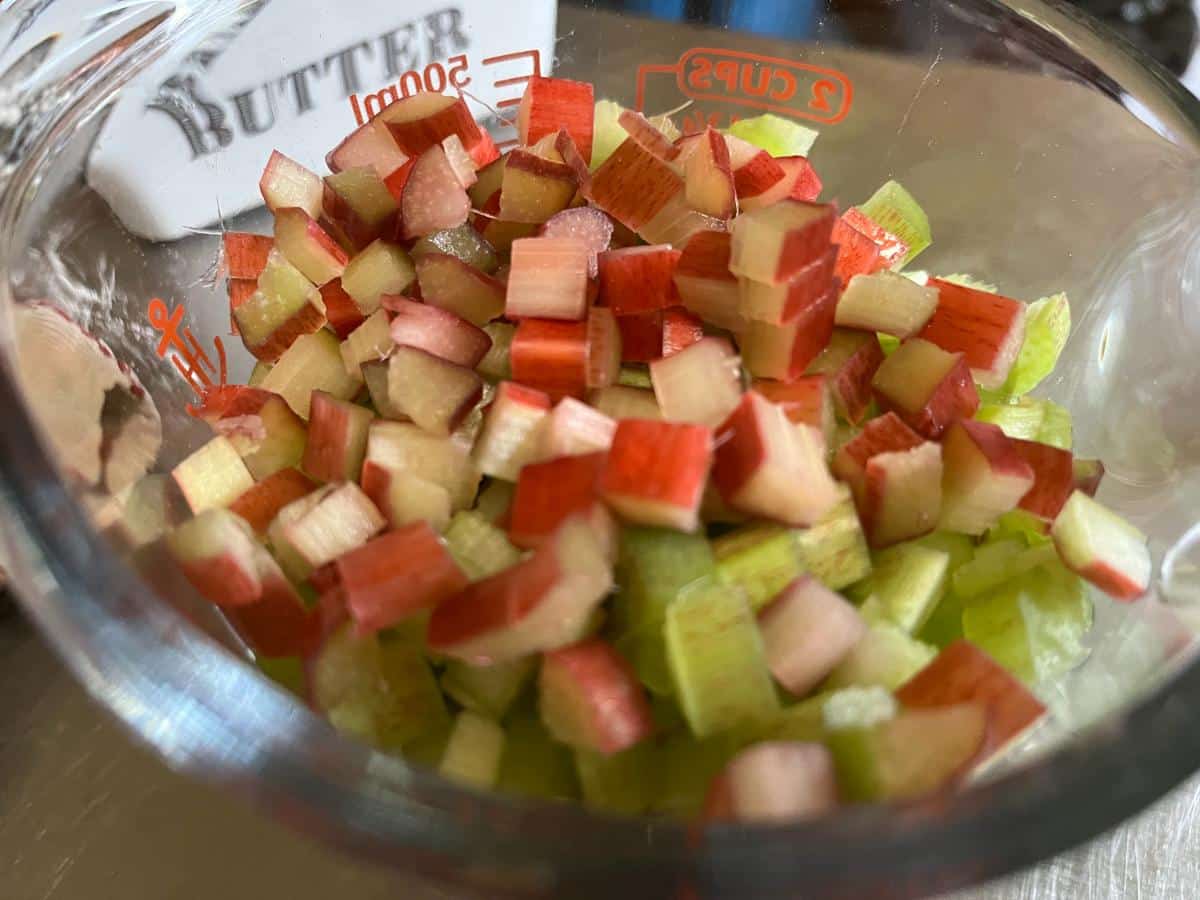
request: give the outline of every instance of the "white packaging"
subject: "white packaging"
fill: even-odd
[[[131,232],[155,240],[172,240],[261,204],[257,181],[273,148],[318,172],[326,173],[324,158],[366,115],[400,92],[430,89],[462,93],[479,120],[514,117],[526,75],[551,73],[557,4],[551,0],[502,5],[491,0],[413,0],[403,3],[345,0],[338,3],[303,3],[298,0],[270,0],[217,52],[164,62],[151,77],[141,77],[118,101],[89,159],[88,179]],[[492,127],[497,141],[512,135]]]

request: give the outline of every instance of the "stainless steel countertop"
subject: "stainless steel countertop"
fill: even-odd
[[[398,883],[396,875],[350,861],[316,845],[212,789],[181,778],[132,742],[68,675],[18,612],[0,612],[0,820],[0,899],[23,900],[188,900],[192,898],[322,900],[335,896],[421,900],[446,896],[434,888]],[[1145,813],[1104,838],[1043,865],[987,887],[960,893],[944,900],[1173,900],[1194,895],[1200,868],[1200,779],[1194,780]]]

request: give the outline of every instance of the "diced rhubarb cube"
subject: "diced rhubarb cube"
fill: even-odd
[[[803,201],[814,202],[818,199],[823,190],[823,183],[815,169],[806,157],[788,157],[779,159],[781,165],[789,164],[797,171],[790,198]]]
[[[400,208],[386,185],[370,167],[347,170],[325,177],[322,224],[344,245],[356,251],[361,250],[377,239],[392,238]]]
[[[430,650],[480,665],[497,664],[570,645],[584,638],[594,614],[612,587],[612,575],[605,548],[586,519],[570,519],[529,558],[493,576],[474,583],[460,593],[440,603],[431,616],[427,637]]]
[[[744,205],[746,201],[752,202],[782,181],[786,174],[783,167],[771,154],[748,142],[731,135],[725,137],[730,154],[731,166],[739,203]]]
[[[309,431],[303,464],[304,472],[322,482],[358,481],[365,456],[369,426],[374,417],[370,410],[335,398],[322,391],[314,391],[310,407]]]
[[[477,172],[500,158],[501,154],[490,134],[486,130],[480,129],[480,137],[472,144],[465,144],[468,153],[474,162]]]
[[[569,238],[583,241],[589,247],[589,277],[596,278],[599,274],[599,255],[609,250],[613,233],[613,221],[605,213],[591,207],[576,207],[563,210],[546,221],[539,232],[539,236],[557,238]]]
[[[872,399],[872,380],[885,357],[876,335],[835,328],[829,344],[809,367],[808,373],[827,375],[838,415],[852,424],[858,424],[866,414]]]
[[[871,240],[879,250],[879,262],[876,270],[883,268],[899,269],[910,256],[910,248],[905,240],[881,226],[857,207],[853,207],[843,214],[842,221],[853,230]]]
[[[656,525],[693,533],[699,526],[699,510],[712,461],[712,431],[706,427],[644,420],[625,419],[618,423],[603,480],[603,491],[606,500],[625,520],[639,524]]]
[[[793,321],[796,317],[823,297],[834,283],[834,269],[835,251],[831,248],[818,259],[807,266],[786,283],[774,285],[747,279],[739,279],[740,313],[744,318],[772,324],[783,324]]]
[[[848,217],[849,213],[839,218],[834,227],[831,240],[837,247],[837,257],[835,267],[835,274],[844,284],[848,284],[852,278],[858,275],[867,275],[888,268],[888,263],[883,259],[880,246],[871,237],[854,226]]]
[[[674,277],[682,252],[668,246],[641,246],[608,251],[599,257],[600,299],[617,317],[661,310],[677,304],[678,298],[674,283]]]
[[[865,484],[867,465],[870,459],[882,453],[907,451],[920,446],[925,439],[907,426],[895,413],[889,412],[867,422],[860,433],[841,447],[834,458],[832,469],[836,476],[849,485],[857,498],[861,499]]]
[[[419,156],[404,186],[401,205],[403,234],[406,239],[422,237],[441,230],[454,228],[466,222],[471,209],[470,199],[440,144],[427,150]]]
[[[831,379],[824,375],[812,375],[802,377],[792,382],[783,382],[767,380],[756,380],[751,388],[781,408],[792,423],[807,425],[816,429],[829,441],[835,426],[835,411],[833,397],[830,386]]]
[[[838,302],[836,322],[839,327],[843,327],[889,334],[904,339],[918,333],[926,326],[938,305],[938,292],[936,288],[921,286],[905,276],[886,271],[873,274],[853,276]]]
[[[316,285],[321,286],[341,276],[348,261],[346,253],[318,223],[304,211],[296,208],[286,208],[277,211],[275,221],[275,244],[283,254],[305,277]]]
[[[919,335],[951,353],[963,353],[975,379],[984,388],[993,390],[1003,386],[1024,342],[1025,306],[1021,302],[999,295],[932,278],[929,285],[938,291],[938,305],[931,318]]]
[[[1032,469],[1034,480],[1032,485],[1020,499],[1019,507],[1047,521],[1052,521],[1057,517],[1075,488],[1073,453],[1069,451],[1034,441],[1013,439],[1013,445],[1017,453]]]
[[[792,583],[757,614],[768,665],[777,682],[795,696],[804,696],[828,676],[866,633],[866,625],[854,606],[810,576],[803,576]]]
[[[367,456],[363,467],[362,488],[374,500],[388,491],[392,473],[402,469],[421,479],[441,486],[448,492],[454,512],[473,506],[482,474],[472,462],[469,448],[463,446],[452,437],[441,437],[427,433],[414,424],[377,420],[371,424],[368,439]]]
[[[309,609],[304,604],[293,586],[265,551],[260,558],[260,564],[263,568],[263,590],[261,598],[257,603],[228,610],[226,614],[235,629],[250,648],[262,658],[307,658],[319,648],[324,633],[325,617],[321,609]]]
[[[282,397],[267,390],[242,386],[225,386],[208,392],[198,415],[212,427],[215,432],[229,438],[254,479],[263,479],[280,470],[298,465],[305,453],[306,435],[304,422],[290,408]]]
[[[228,438],[218,435],[186,458],[173,469],[171,474],[193,513],[199,514],[207,510],[228,506],[254,485],[254,480],[235,446]]]
[[[806,158],[797,156],[775,158],[774,162],[783,172],[782,177],[756,195],[739,197],[739,204],[743,212],[766,207],[786,199],[798,200],[807,202],[815,200],[821,192],[822,185],[813,168]]]
[[[269,476],[244,492],[229,507],[230,511],[242,517],[259,534],[264,534],[271,522],[283,507],[316,491],[317,484],[296,468],[285,468]]]
[[[356,483],[331,485],[284,508],[270,528],[271,540],[278,552],[280,542],[286,542],[307,568],[306,574],[330,562],[366,542],[385,528],[386,520]],[[289,510],[298,505],[297,515],[290,515]]]
[[[642,113],[626,109],[621,111],[618,117],[618,123],[632,139],[638,142],[644,149],[665,162],[673,162],[680,154],[680,149],[673,140],[647,119]]]
[[[716,337],[705,338],[669,356],[651,363],[650,372],[655,394],[664,417],[667,421],[699,424],[713,428],[721,424],[738,405],[742,392],[740,359],[727,339]]]
[[[468,580],[433,529],[426,523],[420,522],[383,535],[339,557],[335,563],[346,604],[359,634],[369,634],[391,627],[420,612],[430,609],[467,586]]]
[[[383,240],[377,240],[353,257],[347,266],[341,278],[342,289],[352,297],[361,314],[366,317],[378,310],[383,296],[402,294],[410,288],[416,278],[417,272],[411,258],[402,246]]]
[[[999,753],[1027,732],[1043,718],[1047,709],[1020,681],[976,646],[963,640],[958,640],[945,648],[936,659],[896,690],[896,698],[904,707],[914,709],[943,707],[966,703],[977,703],[985,709],[987,720],[987,732],[984,744],[975,760],[978,764]]]
[[[618,148],[593,174],[590,188],[592,202],[619,222],[636,232],[653,219],[675,198],[682,195],[684,188],[683,179],[671,166],[648,151],[632,138],[628,138]]]
[[[375,117],[359,127],[326,156],[327,167],[334,173],[354,168],[371,167],[380,179],[386,179],[409,161],[409,157],[399,148],[384,122]]]
[[[616,318],[608,308],[592,306],[587,313],[588,370],[587,384],[590,389],[604,388],[613,384],[619,379],[623,350],[622,335]]]
[[[750,321],[738,337],[746,369],[756,377],[789,381],[801,376],[827,346],[832,338],[838,293],[836,282],[816,302],[800,311],[792,321],[782,325],[773,325],[757,321]]]
[[[637,388],[620,385],[615,385],[592,392],[589,396],[589,401],[596,410],[614,420],[635,419],[660,420],[662,416],[655,397],[651,390]]]
[[[527,238],[513,242],[511,267],[507,287],[505,313],[508,318],[531,317],[580,321],[586,316],[589,249],[584,242],[573,239],[551,238]]]
[[[529,150],[517,149],[508,154],[501,187],[498,214],[501,220],[519,223],[543,224],[569,206],[578,189],[577,177],[571,166],[546,159]]]
[[[622,358],[624,362],[649,362],[662,357],[664,318],[662,310],[645,313],[616,317],[615,320],[620,334],[622,350]]]
[[[691,207],[704,214],[723,219],[731,218],[736,210],[737,197],[729,150],[723,135],[709,126],[684,163],[687,201]]]
[[[420,427],[436,435],[451,435],[479,402],[483,393],[483,379],[473,370],[453,363],[415,347],[398,346],[388,359],[388,395],[390,400]]]
[[[872,547],[881,548],[929,533],[937,526],[941,504],[942,463],[940,444],[926,442],[910,450],[880,453],[870,458],[865,468],[865,478],[859,510],[864,530]]]
[[[319,292],[308,279],[285,259],[281,253],[274,252],[258,281],[256,292],[232,312],[244,345],[257,358],[266,362],[275,362],[300,336],[318,331],[325,323],[325,309]]]
[[[363,384],[362,374],[347,372],[337,337],[325,328],[312,333],[298,338],[279,359],[261,381],[262,389],[277,393],[297,415],[306,420],[309,415],[312,391],[323,390],[340,399],[349,399],[357,395]]]
[[[937,439],[953,422],[972,416],[979,405],[979,396],[965,358],[962,353],[950,353],[925,340],[915,338],[907,340],[880,365],[873,378],[872,385],[875,396],[885,408],[893,410],[915,430],[931,439]]]
[[[654,719],[645,692],[631,666],[604,640],[597,638],[547,653],[544,658],[539,678],[539,705],[543,721],[551,735],[571,747],[606,754],[613,754],[629,748],[650,737],[654,731]]]
[[[291,207],[302,209],[314,218],[321,215],[324,188],[320,177],[303,166],[278,151],[273,151],[260,181],[260,190],[268,209],[274,212],[280,209]]]
[[[706,818],[771,825],[816,818],[832,813],[839,805],[838,789],[835,766],[829,750],[821,744],[794,742],[762,742],[739,752],[712,783],[705,804]]]
[[[527,318],[520,321],[510,349],[510,356],[513,379],[555,397],[567,396],[582,397],[588,387],[589,359],[588,329],[586,322],[570,322],[541,319]]]
[[[591,161],[595,104],[592,84],[564,79],[535,76],[528,81],[518,112],[518,133],[521,144],[528,146],[548,135],[554,135],[563,129],[569,135],[585,162]]]
[[[978,536],[994,525],[999,516],[1015,508],[1035,485],[1035,471],[1022,455],[1017,442],[1009,438],[997,425],[963,419],[950,427],[943,440],[943,502],[939,528]]]
[[[737,277],[730,271],[731,235],[723,232],[701,231],[693,235],[684,247],[675,269],[674,281],[683,305],[706,321],[737,333],[745,326],[740,310],[740,291]]]
[[[324,285],[320,290],[321,296],[325,306],[328,326],[343,340],[364,322],[365,318],[352,297],[344,289],[339,277]]]
[[[270,254],[275,242],[271,236],[237,232],[226,232],[222,235],[225,270],[231,279],[248,279],[257,280],[266,266]]]
[[[713,479],[725,502],[739,511],[797,526],[814,525],[838,502],[838,490],[826,463],[823,443],[806,429],[795,429],[780,408],[753,391],[744,394],[737,408],[717,431]]]
[[[261,600],[263,589],[259,558],[265,551],[258,543],[254,534],[244,521],[224,509],[213,508],[203,512],[170,532],[167,537],[167,548],[187,579],[207,600],[223,608],[232,608],[254,604]]]
[[[695,344],[704,338],[703,322],[697,317],[683,307],[675,307],[662,311],[662,344],[661,353],[664,358],[674,355]]]
[[[472,113],[462,98],[439,94],[432,92],[420,91],[391,104],[380,113],[378,118],[387,126],[400,149],[411,158],[416,158],[451,135],[457,135],[465,147],[471,147],[481,140],[481,132]]]
[[[509,537],[514,545],[527,549],[534,549],[550,538],[562,523],[573,516],[584,516],[594,521],[598,535],[605,532],[604,518],[609,515],[601,503],[600,490],[607,458],[605,453],[593,453],[587,455],[562,457],[544,462],[527,465],[521,470],[512,504],[509,525]]]
[[[369,365],[380,362],[387,358],[396,345],[391,335],[389,315],[388,311],[381,308],[371,315],[342,342],[340,351],[347,373],[353,375],[362,373],[364,365]]]
[[[449,310],[399,297],[385,297],[381,299],[384,308],[393,314],[390,326],[390,336],[396,345],[416,347],[461,366],[474,369],[486,355],[493,342],[483,330]]]
[[[423,300],[426,304],[452,312],[476,326],[481,327],[505,313],[505,285],[495,278],[484,273],[456,257],[441,253],[426,253],[416,261],[416,272]]]
[[[464,190],[468,189],[477,182],[476,163],[462,143],[461,139],[456,135],[450,135],[442,141],[441,145],[450,166]]]
[[[547,394],[506,380],[498,385],[494,398],[485,413],[483,427],[473,451],[475,461],[484,475],[516,483],[521,467],[536,458],[539,448],[539,430],[551,407],[551,400]]]
[[[541,436],[539,454],[542,459],[553,459],[563,456],[582,455],[600,451],[606,452],[611,446],[616,428],[616,421],[598,410],[572,397],[566,397],[559,402],[544,423]]]
[[[1055,520],[1051,532],[1062,561],[1073,571],[1114,598],[1125,601],[1136,600],[1148,590],[1152,576],[1152,563],[1146,537],[1139,529],[1081,491],[1074,491]]]
[[[736,275],[771,284],[785,283],[828,251],[835,216],[832,206],[789,200],[739,216],[733,223],[729,268]]]

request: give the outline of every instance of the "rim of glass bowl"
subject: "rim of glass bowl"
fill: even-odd
[[[718,896],[810,894],[905,896],[974,883],[1029,865],[1095,836],[1163,795],[1200,765],[1200,667],[1190,665],[1134,707],[1092,728],[1039,763],[962,793],[899,807],[850,808],[821,821],[776,827],[712,826],[701,830],[680,824],[602,816],[572,806],[523,801],[461,788],[342,737],[223,649],[162,602],[98,536],[56,472],[6,365],[0,373],[0,406],[10,418],[0,433],[0,507],[5,509],[23,607],[88,691],[173,768],[234,790],[289,824],[365,857],[500,894],[564,892],[570,896],[673,895],[691,880]],[[208,0],[203,15],[182,2],[72,80],[55,112],[10,161],[0,200],[0,259],[6,267],[17,247],[14,228],[37,187],[39,171],[76,126],[140,67],[133,57],[156,55],[206,15],[239,7],[239,0]],[[1024,20],[1098,68],[1150,110],[1176,142],[1200,148],[1200,104],[1152,60],[1067,6],[1031,0],[981,2]],[[2,279],[0,299],[6,317],[11,307],[8,279]]]

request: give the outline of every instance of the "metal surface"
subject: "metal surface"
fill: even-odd
[[[349,861],[298,836],[220,793],[169,772],[158,760],[133,744],[64,671],[29,626],[10,610],[0,621],[0,677],[4,700],[0,707],[0,897],[9,900],[187,900],[191,898],[321,900],[328,898],[430,900],[450,896],[432,887],[397,881],[396,875]],[[1173,900],[1194,895],[1200,864],[1200,779],[1196,779],[1111,835],[1036,868],[983,888],[959,893],[942,900]]]

